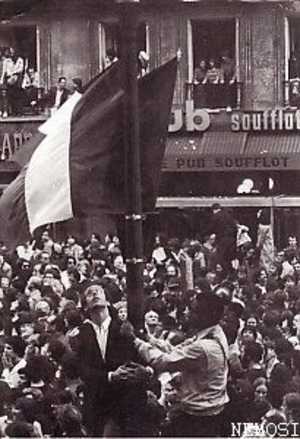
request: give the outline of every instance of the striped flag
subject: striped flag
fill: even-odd
[[[0,238],[11,246],[30,238],[37,228],[46,224],[59,222],[74,218],[101,217],[101,214],[111,214],[124,212],[124,170],[123,127],[123,103],[124,95],[121,66],[118,61],[92,82],[82,96],[77,92],[47,121],[39,129],[39,134],[13,158],[24,166],[17,178],[5,190],[0,200]],[[161,163],[163,156],[176,76],[177,63],[175,58],[139,80],[139,88],[141,144],[142,179],[144,211],[154,210],[157,193]]]

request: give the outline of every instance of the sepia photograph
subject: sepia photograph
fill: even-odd
[[[300,0],[0,0],[0,438],[189,438],[300,438]]]

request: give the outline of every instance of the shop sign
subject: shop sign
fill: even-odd
[[[258,132],[267,131],[295,131],[300,130],[300,110],[291,111],[280,109],[276,109],[272,110],[269,110],[257,112],[253,111],[249,112],[242,112],[231,114],[231,130],[236,132],[241,131],[254,131]]]
[[[170,156],[165,158],[164,165],[164,171],[176,172],[177,171],[182,172],[213,171],[223,171],[266,170],[274,171],[278,170],[299,169],[300,165],[300,154],[292,157],[287,155],[269,155],[263,156],[259,155],[239,156],[225,155],[197,157],[190,156],[188,155],[180,157]]]
[[[191,132],[197,131],[202,132],[206,131],[209,127],[211,122],[209,113],[203,109],[194,109],[194,100],[187,100],[185,103],[185,111],[182,109],[177,109],[172,111],[171,119],[171,123],[169,124],[168,131],[171,133],[178,132],[184,127],[186,131]]]
[[[300,131],[300,110],[293,111],[282,109],[271,109],[263,111],[249,111],[228,113],[222,112],[215,114],[209,114],[207,110],[198,108],[194,108],[194,100],[187,100],[183,109],[176,109],[172,111],[171,122],[169,125],[169,133],[174,133],[182,130],[188,132],[204,132],[210,128],[211,130],[241,132],[271,132]]]
[[[23,144],[29,140],[37,130],[38,126],[41,124],[41,121],[30,121],[14,122],[6,121],[0,124],[0,160],[10,160],[13,154],[21,148]]]

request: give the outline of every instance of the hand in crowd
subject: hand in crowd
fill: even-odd
[[[116,371],[110,372],[110,378],[111,382],[116,383],[118,383],[126,381],[128,378],[128,368],[124,365],[120,366],[115,370]]]

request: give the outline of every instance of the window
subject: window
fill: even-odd
[[[4,118],[11,116],[21,116],[25,114],[31,115],[39,113],[41,109],[38,102],[41,97],[42,90],[40,87],[40,50],[39,29],[34,25],[13,25],[9,24],[0,24],[0,51],[1,55],[0,68],[1,89],[0,106],[0,115]]]
[[[119,58],[122,51],[121,45],[123,41],[120,34],[120,29],[118,24],[106,24],[101,23],[99,26],[99,70],[101,71]],[[141,23],[138,28],[137,35],[137,44],[139,56],[139,69],[144,68],[146,73],[149,68],[149,26],[145,23]]]
[[[202,108],[218,109],[223,108],[236,108],[240,102],[240,96],[238,99],[237,86],[239,77],[238,67],[236,61],[238,50],[237,44],[238,20],[233,19],[199,20],[191,20],[188,24],[188,39],[189,65],[188,98],[193,98],[195,107]]]
[[[15,49],[17,55],[21,56],[24,60],[26,66],[34,68],[35,72],[38,68],[37,45],[37,30],[36,26],[18,26],[0,25],[0,48],[3,55],[6,48],[11,47]]]
[[[286,44],[286,57],[285,80],[286,87],[285,90],[285,98],[286,104],[299,108],[300,106],[300,18],[291,18],[286,20],[285,24]]]
[[[119,58],[119,28],[117,24],[99,24],[99,70],[101,71],[112,63]]]

